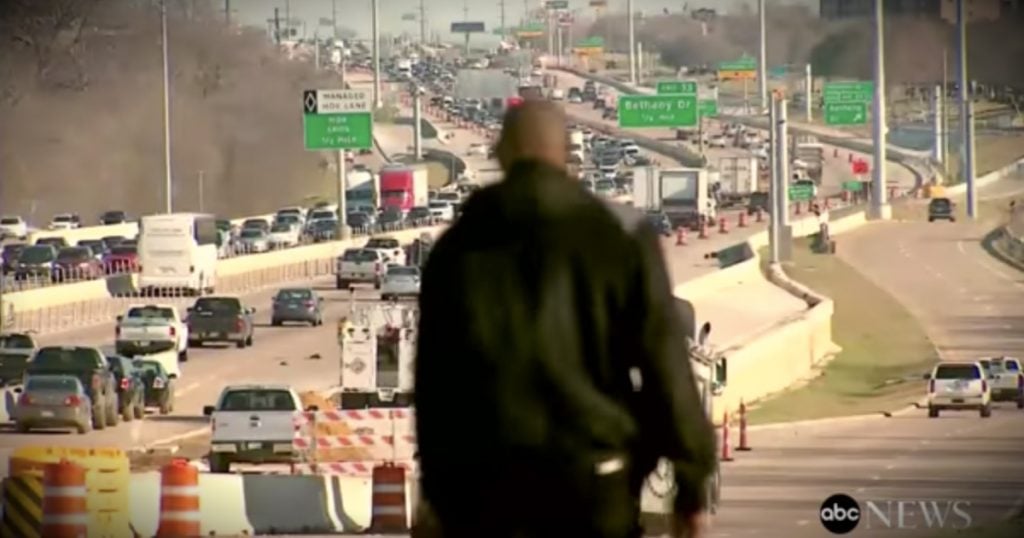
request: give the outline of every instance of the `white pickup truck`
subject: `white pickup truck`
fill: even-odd
[[[980,361],[986,369],[991,381],[992,401],[1003,401],[1015,403],[1018,409],[1024,409],[1024,372],[1022,372],[1020,360],[1012,357],[995,357],[988,359],[984,359]]]
[[[188,359],[187,353],[188,327],[182,320],[175,306],[164,304],[132,305],[125,314],[117,317],[115,346],[118,354],[129,356],[151,354],[173,350],[177,352],[179,361],[184,362]]]
[[[368,240],[366,244],[363,248],[380,252],[384,257],[388,264],[406,265],[406,253],[400,242],[396,239],[391,237],[375,237]]]
[[[383,253],[377,249],[347,249],[336,261],[336,289],[343,290],[356,283],[372,283],[375,289],[380,289],[389,262]]]
[[[302,407],[301,400],[295,390],[286,385],[232,385],[224,388],[215,406],[204,406],[204,415],[211,418],[211,438],[208,459],[210,470],[215,473],[228,473],[232,463],[293,463],[298,455],[293,447],[294,427]]]

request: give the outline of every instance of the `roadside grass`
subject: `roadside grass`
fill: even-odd
[[[864,277],[854,268],[835,256],[811,253],[809,240],[794,240],[793,261],[784,265],[786,273],[795,280],[833,299],[835,306],[832,327],[833,341],[843,349],[825,368],[822,374],[805,385],[782,393],[753,407],[749,415],[752,424],[758,424],[888,412],[910,405],[921,397],[925,388],[921,377],[938,359],[935,348],[916,319],[896,299]]]
[[[979,177],[1024,157],[1024,135],[1013,134],[1000,136],[990,135],[977,135],[975,142],[976,175]],[[960,159],[958,147],[951,147],[949,151],[949,171],[953,180],[959,177],[959,166]]]

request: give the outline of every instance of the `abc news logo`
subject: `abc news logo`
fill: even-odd
[[[927,499],[866,501],[864,510],[858,501],[846,494],[833,494],[822,503],[819,513],[820,520],[824,528],[834,534],[847,534],[857,528],[863,521],[866,529],[899,530],[928,529],[965,529],[971,527],[973,519],[968,510],[972,504],[968,501],[958,500],[931,500]]]

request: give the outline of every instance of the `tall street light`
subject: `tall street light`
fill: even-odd
[[[164,136],[165,182],[165,213],[173,213],[173,187],[172,174],[171,151],[170,106],[170,85],[168,51],[168,38],[167,23],[166,0],[161,0],[160,5],[161,13],[163,88],[163,114]]]

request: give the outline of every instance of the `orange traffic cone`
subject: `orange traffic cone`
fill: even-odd
[[[746,213],[742,212],[739,214],[738,221],[738,227],[742,228],[747,227],[747,217]]]
[[[720,217],[719,220],[719,233],[725,234],[729,232],[728,225],[727,221],[725,217]]]
[[[89,517],[86,498],[86,471],[82,466],[65,460],[44,466],[42,512],[40,535],[47,538],[86,538],[88,530]]]
[[[741,399],[739,410],[739,443],[737,447],[737,451],[750,451],[751,449],[748,443],[747,430],[747,424],[746,407],[744,401]]]
[[[687,233],[685,227],[681,226],[677,228],[676,246],[683,246],[687,244]]]
[[[405,469],[390,462],[374,467],[372,474],[372,505],[371,520],[369,532],[385,534],[396,533],[405,533],[409,531],[409,524],[406,503],[406,483]]]
[[[720,460],[726,462],[733,461],[731,444],[730,443],[730,428],[728,411],[724,412],[722,428],[722,439]]]

